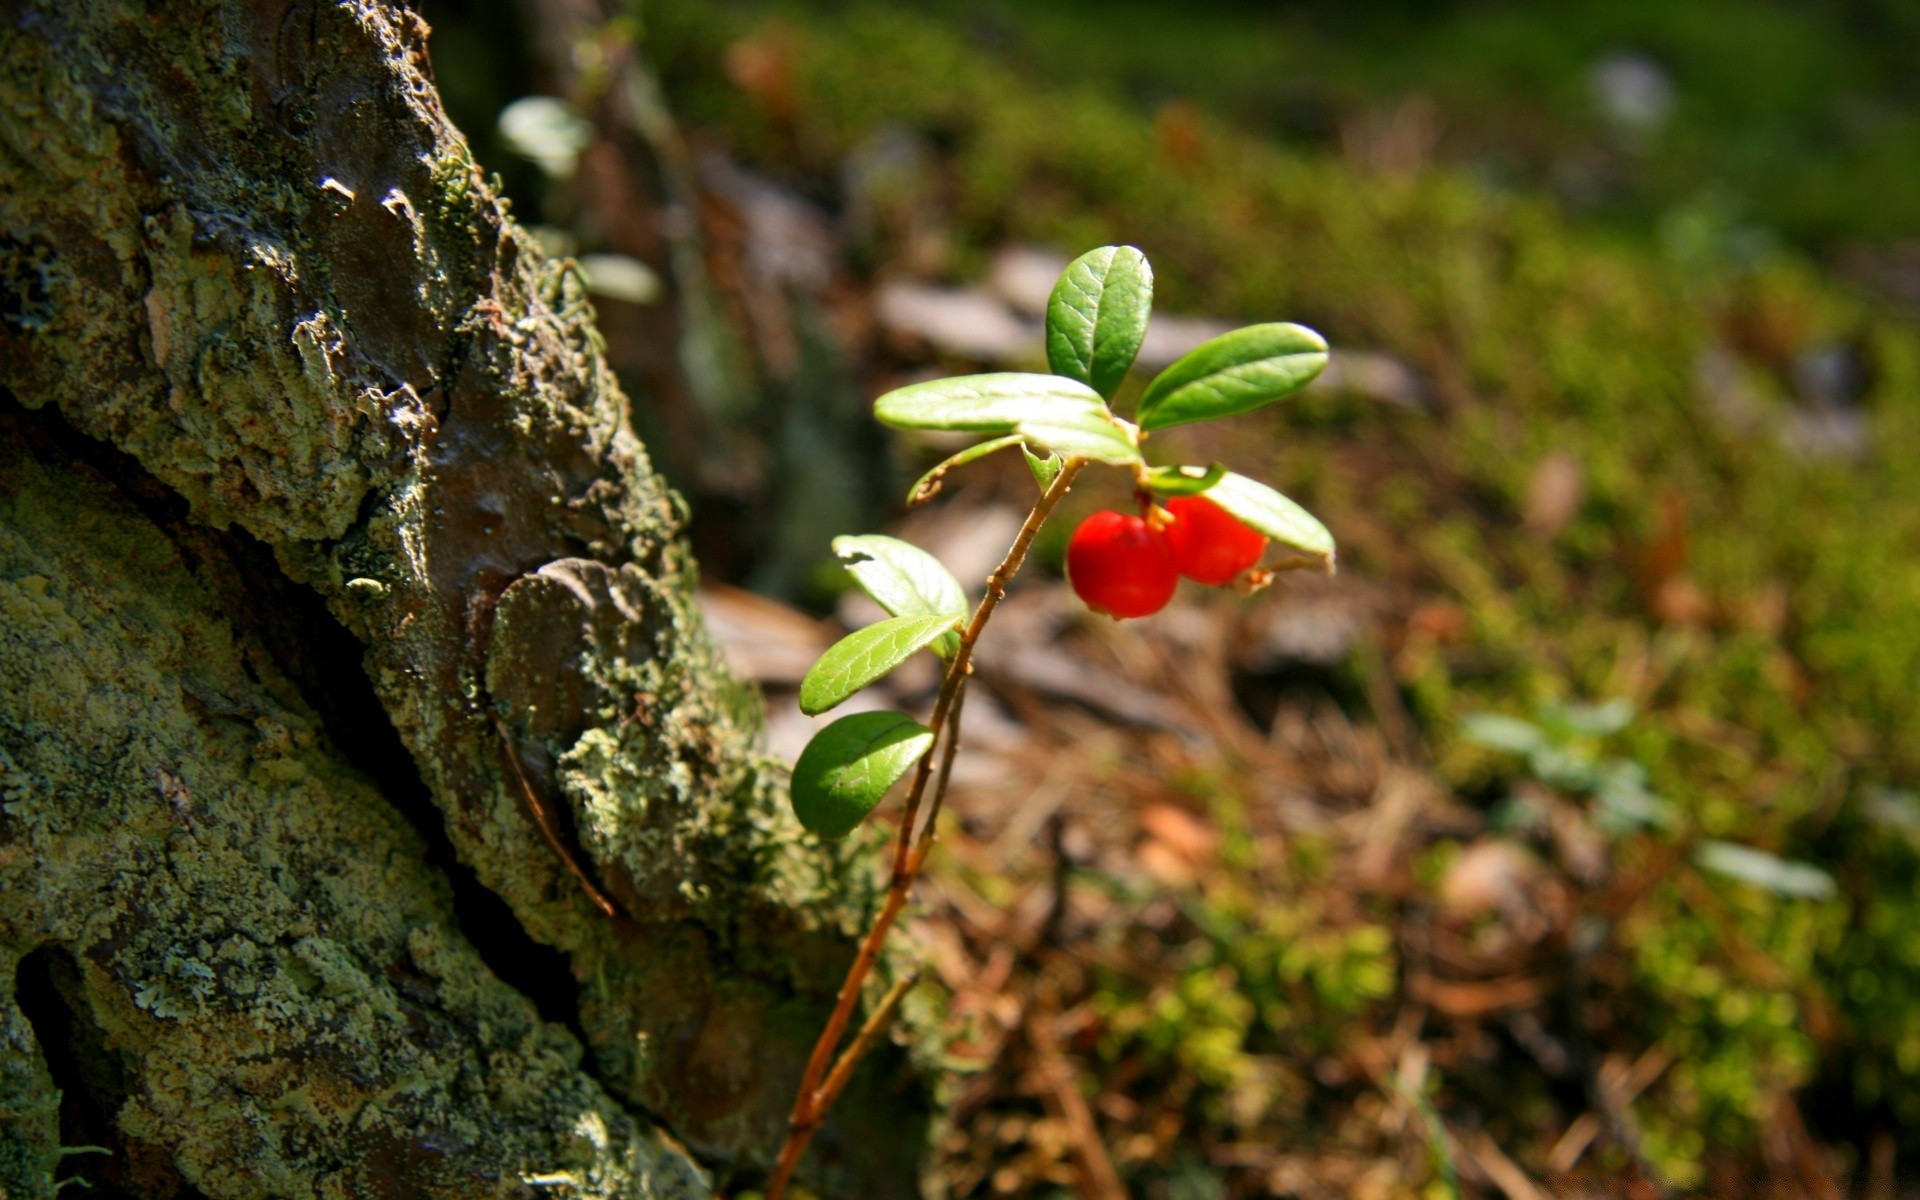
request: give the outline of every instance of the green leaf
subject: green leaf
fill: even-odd
[[[1018,432],[1030,442],[1037,443],[1064,458],[1078,457],[1118,465],[1130,465],[1142,462],[1140,450],[1126,430],[1104,408],[1100,411],[1056,420],[1022,421]]]
[[[1536,725],[1523,719],[1496,713],[1480,712],[1465,715],[1461,724],[1460,734],[1468,740],[1489,748],[1516,754],[1530,755],[1545,745],[1544,735]]]
[[[1143,253],[1131,246],[1106,246],[1085,253],[1070,263],[1054,288],[1047,307],[1046,338],[1049,363],[1055,373],[1090,385],[1109,400],[1124,380],[1144,339],[1152,300],[1153,283],[1151,267]]]
[[[1695,853],[1695,863],[1706,869],[1749,884],[1778,895],[1795,898],[1821,900],[1830,898],[1836,891],[1835,881],[1827,872],[1809,863],[1783,859],[1770,853],[1739,844],[1716,840],[1706,840],[1701,843]]]
[[[799,701],[801,711],[811,716],[830,710],[872,682],[886,675],[916,652],[930,646],[955,626],[957,618],[949,614],[889,618],[855,632],[837,642],[811,667],[802,680]]]
[[[925,503],[938,493],[949,471],[1012,445],[1024,444],[1024,438],[1018,434],[1008,434],[967,448],[939,463],[918,480],[908,495],[907,504],[914,505]]]
[[[1327,364],[1327,345],[1317,332],[1288,322],[1249,326],[1204,343],[1168,367],[1148,385],[1139,403],[1137,418],[1143,429],[1151,430],[1249,412],[1293,393],[1317,376]]]
[[[1043,494],[1048,490],[1064,465],[1063,461],[1057,454],[1051,453],[1044,457],[1034,455],[1031,450],[1023,446],[1023,456],[1032,475]]]
[[[1254,480],[1229,472],[1205,493],[1208,498],[1244,523],[1276,542],[1331,563],[1335,552],[1334,539],[1324,525],[1290,499]]]
[[[876,418],[901,428],[952,430],[1017,435],[1066,455],[1125,465],[1141,461],[1135,437],[1112,416],[1099,396],[1082,383],[1058,376],[1027,373],[995,373],[926,382],[888,392],[875,402]]]
[[[1193,495],[1207,491],[1226,476],[1225,468],[1218,463],[1207,467],[1184,466],[1151,468],[1145,476],[1146,487],[1157,494],[1171,496]]]
[[[1099,396],[1083,383],[1049,374],[1004,372],[934,380],[897,389],[877,398],[874,410],[877,420],[901,428],[950,430],[1001,434],[1014,433],[1024,421],[1067,421],[1106,408]]]
[[[837,536],[831,546],[860,587],[893,617],[940,616],[961,620],[967,615],[968,605],[963,587],[937,558],[910,543],[880,535]],[[958,634],[949,633],[935,643],[936,651],[946,658],[958,649]]]
[[[842,838],[868,816],[887,792],[933,746],[933,731],[901,713],[869,712],[843,716],[816,733],[793,766],[790,797],[794,813],[804,827],[824,838]]]

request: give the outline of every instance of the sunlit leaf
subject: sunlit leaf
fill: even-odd
[[[1615,758],[1607,760],[1598,768],[1592,790],[1594,798],[1599,807],[1598,820],[1609,832],[1618,834],[1649,826],[1671,826],[1675,819],[1672,805],[1648,789],[1645,770],[1635,761]]]
[[[938,493],[949,471],[1013,445],[1024,445],[1025,438],[1019,434],[1010,434],[976,444],[942,461],[917,480],[907,499],[909,505],[923,504]]]
[[[968,607],[964,589],[947,568],[927,552],[905,541],[880,535],[840,536],[831,543],[834,552],[861,588],[893,617],[944,616],[953,619],[965,618]],[[935,643],[934,649],[947,658],[958,648],[958,635],[950,632]]]
[[[1140,461],[1139,450],[1128,430],[1110,414],[1101,398],[1086,385],[1060,376],[1025,373],[997,373],[926,382],[886,393],[874,403],[877,419],[897,427],[1019,435],[1029,442],[1063,455],[1125,465]]]
[[[892,786],[929,750],[935,738],[931,730],[901,713],[869,712],[843,716],[819,731],[808,744],[793,767],[790,793],[793,810],[803,826],[824,838],[842,838],[867,817]]]
[[[1214,464],[1208,467],[1183,466],[1157,467],[1148,471],[1145,478],[1146,487],[1156,494],[1170,496],[1194,495],[1207,491],[1225,477],[1226,471],[1222,465]]]
[[[1050,488],[1064,465],[1063,461],[1058,455],[1051,452],[1044,457],[1036,455],[1023,445],[1023,455],[1029,470],[1043,494]]]
[[[1544,733],[1530,721],[1501,714],[1483,712],[1468,714],[1462,720],[1460,730],[1461,736],[1477,744],[1493,749],[1516,754],[1530,755],[1545,746]]]
[[[1084,383],[1048,374],[1004,372],[935,380],[903,387],[882,395],[875,403],[875,418],[896,427],[1004,434],[1013,433],[1025,422],[1064,422],[1105,410],[1103,400]]]
[[[1136,418],[1143,429],[1151,430],[1251,411],[1297,391],[1321,372],[1327,363],[1327,345],[1318,333],[1287,322],[1250,326],[1205,342],[1167,368],[1149,384],[1140,401]]]
[[[1049,363],[1054,372],[1090,385],[1102,396],[1110,398],[1124,380],[1144,339],[1152,302],[1153,278],[1147,258],[1132,246],[1106,246],[1085,253],[1070,263],[1054,288],[1047,307],[1046,338]]]
[[[957,619],[949,614],[889,618],[857,631],[835,643],[808,671],[801,682],[799,708],[810,716],[830,710],[866,686],[886,675],[917,651],[928,648],[954,627]]]
[[[1296,503],[1265,485],[1229,471],[1205,493],[1208,498],[1244,523],[1276,542],[1331,563],[1335,552],[1334,538],[1323,525]]]
[[[1622,696],[1599,705],[1573,704],[1552,706],[1543,710],[1543,716],[1574,734],[1598,737],[1604,737],[1620,731],[1632,722],[1635,710],[1632,702]]]
[[[1139,449],[1127,432],[1104,410],[1058,420],[1022,421],[1018,432],[1031,443],[1035,443],[1064,458],[1078,457],[1117,465],[1131,465],[1142,461]]]
[[[1836,890],[1835,882],[1828,873],[1809,863],[1787,860],[1767,852],[1725,841],[1709,840],[1701,843],[1695,853],[1695,861],[1703,868],[1782,896],[1806,899],[1828,899]]]

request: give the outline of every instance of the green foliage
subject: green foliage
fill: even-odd
[[[956,626],[956,618],[947,615],[894,617],[857,630],[838,641],[810,668],[802,680],[798,702],[802,712],[815,716],[839,705],[860,690],[887,675],[915,653],[930,647]]]
[[[962,585],[936,558],[910,543],[880,535],[843,535],[833,540],[832,549],[858,585],[883,609],[893,617],[936,616],[962,620],[967,614],[967,599]],[[958,649],[958,633],[942,637],[934,646],[945,658]]]
[[[1110,400],[1126,377],[1145,338],[1152,301],[1152,270],[1145,256],[1137,248],[1106,246],[1085,253],[1068,266],[1050,295],[1046,321],[1048,363],[1056,374],[1079,380]]]
[[[1202,494],[1242,522],[1275,541],[1319,560],[1330,567],[1335,553],[1334,539],[1324,525],[1296,503],[1265,485],[1229,471]]]
[[[1139,399],[1138,418],[1142,428],[1150,430],[1235,415],[1263,407],[1296,392],[1319,374],[1327,364],[1327,344],[1316,332],[1297,325],[1278,323],[1252,326],[1212,339],[1180,358],[1154,379]]]
[[[852,831],[880,801],[886,792],[930,749],[934,739],[933,731],[905,716],[887,712],[869,712],[840,717],[811,740],[793,767],[791,791],[793,809],[804,827],[825,838],[840,838]]]
[[[1011,434],[1065,456],[1123,465],[1141,461],[1136,437],[1113,419],[1100,396],[1084,384],[1058,376],[1007,372],[931,381],[890,391],[875,402],[875,415],[880,421],[901,428]]]
[[[1203,492],[1220,482],[1226,473],[1224,466],[1214,463],[1207,467],[1180,466],[1151,468],[1141,481],[1148,490],[1158,495],[1171,496],[1193,495]]]
[[[1235,450],[1268,445],[1264,473],[1343,532],[1342,560],[1459,620],[1458,630],[1409,638],[1392,656],[1391,676],[1437,751],[1443,781],[1471,791],[1514,766],[1456,735],[1473,712],[1529,712],[1559,696],[1623,696],[1641,715],[1619,732],[1569,734],[1592,745],[1588,763],[1528,764],[1536,779],[1584,769],[1567,788],[1622,831],[1614,853],[1640,869],[1643,839],[1675,836],[1634,803],[1656,795],[1679,828],[1818,865],[1836,880],[1836,899],[1818,904],[1712,879],[1732,928],[1662,888],[1617,933],[1632,963],[1612,993],[1637,1044],[1675,1051],[1680,1065],[1634,1107],[1654,1154],[1677,1177],[1751,1145],[1770,1091],[1814,1077],[1920,1131],[1920,844],[1875,815],[1873,796],[1920,784],[1920,467],[1904,449],[1920,436],[1920,339],[1911,319],[1839,285],[1750,226],[1763,221],[1789,239],[1911,229],[1920,192],[1908,187],[1920,117],[1895,84],[1910,22],[1881,2],[1847,13],[1781,5],[1536,4],[1306,19],[1293,7],[1266,17],[1049,0],[999,9],[1001,51],[983,50],[955,1],[836,5],[831,20],[785,8],[798,100],[795,134],[690,73],[685,94],[752,154],[824,175],[888,129],[937,130],[942,170],[897,173],[867,194],[881,225],[931,210],[943,224],[947,268],[963,279],[1009,238],[1074,247],[1121,239],[1155,247],[1157,302],[1178,312],[1307,314],[1338,343],[1394,355],[1425,387],[1387,400],[1348,379],[1247,419]],[[1389,97],[1433,96],[1453,142],[1519,147],[1521,157],[1469,175],[1441,167],[1388,172],[1254,138],[1301,112],[1331,133]],[[1854,347],[1869,370],[1858,408],[1871,436],[1858,458],[1828,458],[1792,438],[1800,357],[1831,345]],[[1665,133],[1623,149],[1596,121],[1585,73],[1596,57],[1627,45],[1669,68],[1681,97]],[[1520,186],[1546,170],[1548,149],[1572,163],[1637,164],[1639,177],[1582,194],[1625,220],[1600,226]],[[1577,467],[1578,495],[1557,529],[1527,522],[1535,475],[1554,454]],[[685,16],[672,34],[689,64],[752,24],[699,32]],[[1736,929],[1780,974],[1763,987],[1724,957]],[[1669,615],[1660,589],[1680,580],[1702,599],[1693,615]],[[1270,19],[1285,36],[1248,36],[1249,19]],[[1667,577],[1648,570],[1662,545],[1675,548]],[[1150,111],[1138,95],[1193,101]],[[1833,1018],[1819,1043],[1808,1030],[1819,1011]]]
[[[1143,253],[1131,247],[1105,246],[1070,262],[1053,290],[1046,320],[1049,355],[1059,374],[1004,372],[930,381],[895,389],[875,400],[875,417],[899,428],[997,434],[947,458],[918,480],[909,499],[915,503],[934,495],[950,471],[1018,443],[1036,483],[1046,493],[1068,464],[1102,463],[1132,468],[1135,487],[1170,494],[1210,490],[1228,510],[1269,537],[1331,566],[1334,543],[1325,527],[1277,491],[1222,469],[1148,468],[1140,452],[1141,431],[1109,410],[1106,400],[1126,377],[1144,337],[1152,298],[1152,271]],[[895,538],[848,535],[834,539],[833,550],[856,583],[891,616],[836,642],[803,677],[798,706],[809,716],[828,711],[927,647],[951,661],[943,688],[942,712],[972,635],[959,630],[967,618],[965,588],[931,555]],[[926,730],[903,717],[890,724],[871,716],[843,719],[816,733],[794,770],[793,805],[803,824],[829,837],[842,836],[873,810],[888,788],[931,749],[940,730]],[[1324,340],[1304,327],[1273,323],[1217,339],[1172,366],[1147,392],[1165,397],[1164,410],[1185,423],[1232,415],[1301,387],[1326,361]]]

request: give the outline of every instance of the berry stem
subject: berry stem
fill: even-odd
[[[961,635],[960,644],[945,673],[930,722],[937,738],[944,737],[939,778],[924,826],[919,823],[920,808],[934,773],[935,757],[932,748],[920,759],[911,782],[894,851],[891,881],[884,903],[862,943],[837,995],[836,1005],[807,1062],[789,1119],[788,1133],[765,1189],[765,1200],[781,1200],[806,1148],[859,1058],[871,1042],[906,988],[896,984],[837,1063],[834,1058],[866,979],[878,959],[886,937],[907,902],[911,886],[933,845],[934,827],[958,744],[958,720],[974,647],[1023,562],[1036,536],[1087,461],[1070,457],[1027,516],[1011,548],[986,581],[985,593]]]

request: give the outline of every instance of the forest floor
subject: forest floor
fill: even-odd
[[[1017,463],[976,467],[920,511],[899,500],[940,448],[883,437],[864,407],[879,390],[934,373],[1042,364],[1036,309],[1066,255],[1109,241],[1140,245],[1157,267],[1160,362],[1229,321],[1298,319],[1329,336],[1335,367],[1296,403],[1173,442],[1181,455],[1266,476],[1321,517],[1342,544],[1339,575],[1289,578],[1251,600],[1186,590],[1154,620],[1115,624],[1078,607],[1057,572],[1066,533],[1084,512],[1125,502],[1122,484],[1080,487],[984,641],[960,777],[912,931],[931,970],[912,1022],[937,1049],[950,1115],[930,1179],[945,1196],[1218,1197],[1920,1197],[1920,605],[1920,335],[1915,244],[1920,132],[1879,43],[1905,29],[1899,9],[1859,5],[1850,22],[1775,6],[1509,5],[1470,16],[1392,17],[1369,29],[1220,9],[1175,24],[1153,5],[1030,5],[659,5],[642,39],[679,127],[663,135],[630,97],[555,182],[509,156],[490,120],[458,112],[463,26],[436,19],[435,59],[457,115],[564,249],[659,265],[690,252],[706,283],[665,322],[641,286],[601,288],[601,323],[661,465],[691,500],[710,619],[742,672],[766,689],[771,751],[791,759],[810,731],[791,700],[800,673],[843,625],[869,620],[825,555],[831,534],[884,529],[934,550],[964,579],[983,578],[1033,497]],[[649,188],[698,218],[665,236],[634,216]],[[932,670],[889,680],[887,703],[927,704]],[[641,142],[657,174],[624,184],[616,150]]]

